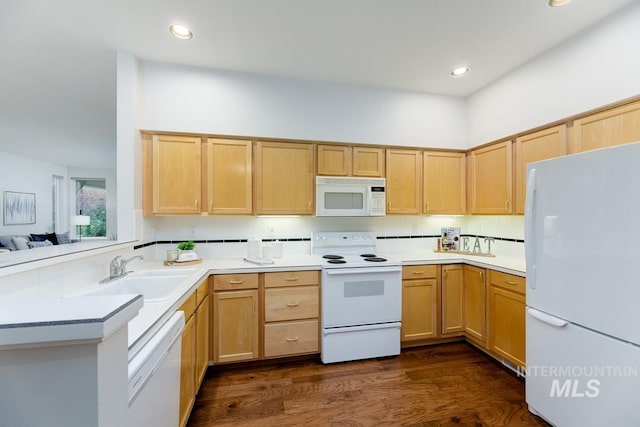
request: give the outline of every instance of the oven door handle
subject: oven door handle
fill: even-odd
[[[347,268],[327,269],[325,270],[327,274],[332,276],[343,275],[364,274],[377,273],[375,274],[386,273],[390,273],[401,272],[402,268],[399,266],[395,267],[395,266],[384,267],[380,267],[368,268]]]
[[[385,329],[401,329],[401,322],[390,322],[388,323],[382,323],[366,325],[349,326],[326,328],[323,329],[323,335],[327,335],[360,331],[374,330]]]

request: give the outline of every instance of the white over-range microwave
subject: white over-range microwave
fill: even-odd
[[[333,177],[319,176],[316,179],[316,216],[385,216],[386,210],[386,178]]]

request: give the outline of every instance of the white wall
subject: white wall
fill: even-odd
[[[141,62],[143,92],[141,129],[188,132],[377,144],[457,148],[466,147],[466,108],[464,99],[421,93],[287,78],[283,78],[150,62]]]
[[[117,186],[118,192],[117,215],[117,222],[118,226],[117,235],[118,240],[125,241],[141,238],[140,234],[142,229],[141,212],[141,139],[139,131],[140,88],[138,60],[129,52],[117,51],[117,109],[116,122],[117,144]]]
[[[66,166],[54,164],[5,152],[0,152],[0,193],[2,193],[2,202],[0,209],[0,235],[11,234],[39,234],[53,231],[52,222],[52,175],[64,176],[62,188],[63,193],[67,191],[68,173]],[[4,191],[36,193],[36,223],[28,225],[4,225]],[[69,210],[61,213],[62,222],[60,230],[68,230],[69,224]],[[66,210],[66,203],[62,203],[63,210]],[[68,195],[63,194],[64,201]]]
[[[493,141],[509,135],[640,94],[640,56],[637,51],[640,38],[640,2],[635,2],[624,9],[566,42],[547,52],[468,98],[468,109],[469,147]]]

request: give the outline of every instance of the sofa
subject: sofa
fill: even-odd
[[[9,235],[0,235],[0,252],[24,250],[42,247],[71,243],[75,241],[75,240],[70,239],[69,232],[63,233],[51,233],[22,235],[17,234]]]

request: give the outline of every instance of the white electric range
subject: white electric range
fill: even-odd
[[[323,256],[322,273],[322,341],[321,358],[324,363],[329,363],[395,355],[400,354],[400,337],[402,294],[401,265],[398,261],[380,257],[375,254],[376,244],[375,232],[319,232],[312,234],[312,254]]]

